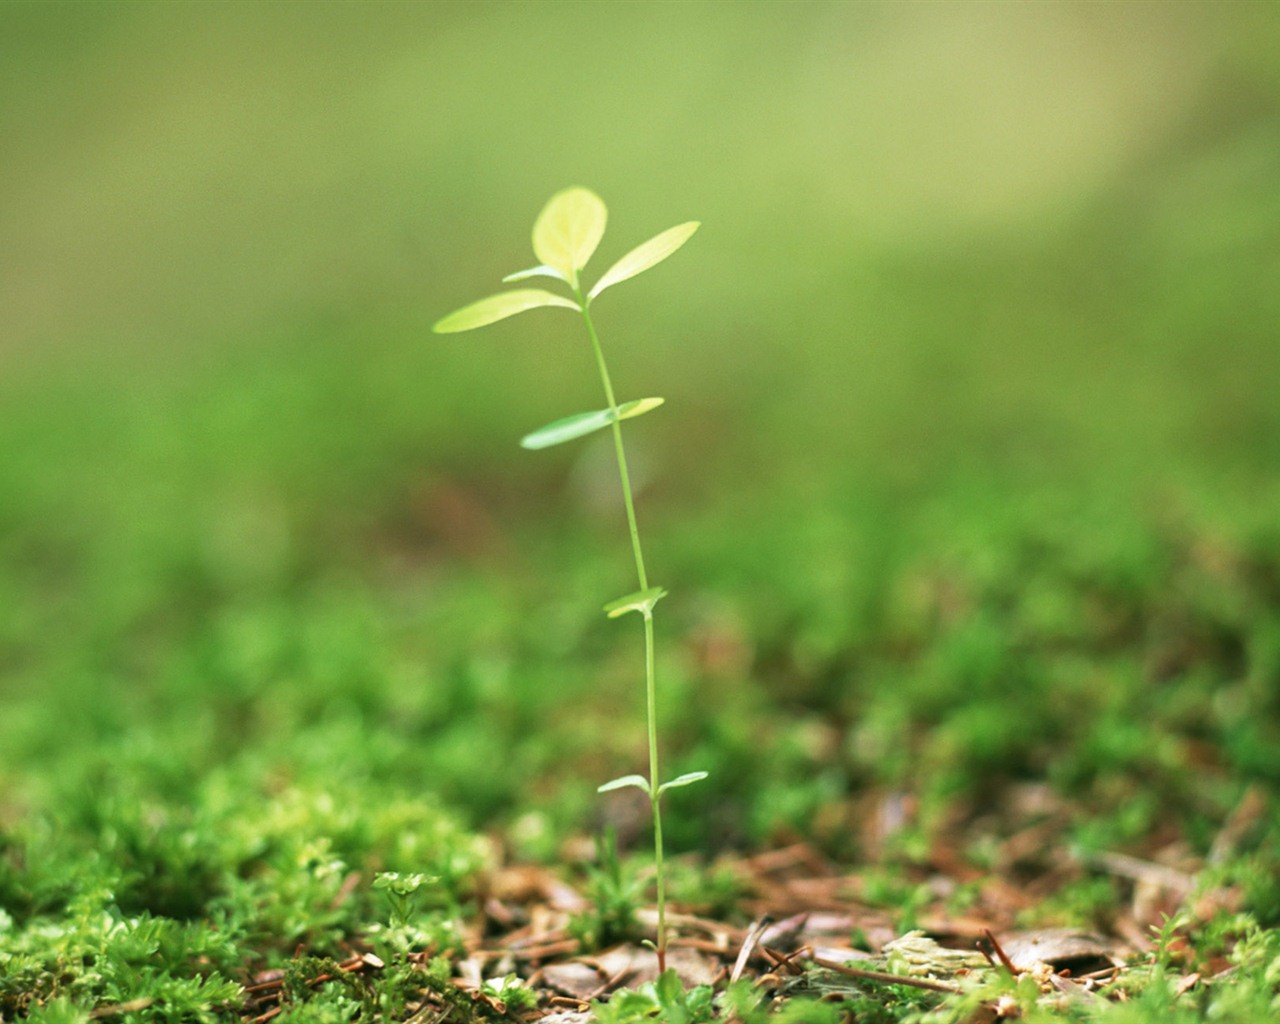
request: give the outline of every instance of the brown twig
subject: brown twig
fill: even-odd
[[[804,972],[794,961],[801,956],[812,952],[807,946],[787,955],[761,944],[762,951],[775,967],[783,967],[791,976],[798,976]]]
[[[585,997],[588,1002],[599,998],[603,995],[612,991],[621,983],[626,976],[634,971],[633,963],[627,963],[604,982]],[[659,976],[665,972],[664,958],[659,955]]]
[[[959,986],[939,981],[895,974],[889,972],[852,968],[842,964],[814,956],[812,963],[846,976],[859,979],[877,981],[882,983],[902,985],[951,994],[963,994],[964,989]]]
[[[1084,859],[1090,867],[1118,876],[1149,884],[1166,890],[1179,896],[1184,895],[1195,887],[1195,876],[1180,870],[1127,855],[1113,852],[1101,852]]]
[[[989,928],[983,928],[983,935],[986,941],[991,947],[1002,966],[1015,976],[1020,973],[1020,969],[1014,965],[992,932]]]
[[[577,952],[581,945],[577,939],[568,939],[559,941],[521,947],[517,946],[509,947],[501,952],[518,961],[537,961]]]

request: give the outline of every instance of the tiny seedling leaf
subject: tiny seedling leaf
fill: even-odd
[[[642,399],[630,401],[622,404],[618,407],[619,411],[618,420],[624,420],[637,417],[661,406],[666,400],[660,397],[650,397]]]
[[[512,283],[539,276],[549,277],[557,280],[566,281],[564,277],[557,269],[544,265],[515,272],[506,276],[502,279],[502,283]]]
[[[454,333],[470,330],[496,322],[530,309],[546,306],[559,306],[579,311],[579,305],[571,300],[540,289],[518,289],[488,297],[449,314],[434,325],[433,330],[437,333]]]
[[[660,785],[658,791],[659,795],[670,789],[689,785],[707,778],[709,773],[705,771],[697,771],[683,774],[674,779]]]
[[[594,192],[582,187],[571,187],[556,194],[550,199],[535,222],[532,237],[534,251],[541,263],[557,271],[566,280],[576,285],[578,271],[584,267],[596,249],[603,235],[607,220],[607,210],[604,203]]]
[[[651,612],[654,605],[669,593],[662,587],[652,587],[647,589],[633,593],[615,600],[604,606],[604,611],[609,618],[616,618],[630,611],[638,611],[648,616]]]
[[[403,874],[395,872],[381,872],[376,874],[373,883],[373,889],[386,889],[397,895],[405,896],[411,895],[424,885],[431,885],[439,882],[438,876],[417,873],[413,874]]]
[[[527,450],[538,450],[573,440],[603,428],[614,422],[614,415],[611,409],[606,409],[572,415],[556,420],[524,436],[519,443]],[[618,407],[618,420],[630,419],[641,415],[663,404],[663,398],[645,398],[624,403]]]
[[[639,788],[647,794],[651,792],[648,780],[639,774],[630,774],[610,781],[598,787],[597,792],[603,793],[627,787]]]
[[[610,267],[590,291],[588,298],[592,299],[605,289],[639,274],[666,259],[682,246],[700,227],[700,222],[690,221],[666,230],[632,250]]]
[[[557,420],[538,429],[523,437],[520,442],[522,447],[529,450],[537,450],[563,443],[586,435],[609,425],[613,420],[612,410],[607,409],[577,414]]]

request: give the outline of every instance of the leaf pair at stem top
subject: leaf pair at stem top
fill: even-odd
[[[538,266],[506,276],[504,284],[541,276],[567,283],[575,296],[571,299],[542,289],[516,289],[484,298],[441,319],[433,328],[438,333],[462,332],[490,324],[530,309],[553,305],[580,311],[605,289],[639,274],[670,256],[694,234],[701,224],[695,220],[672,227],[627,253],[607,270],[584,297],[579,277],[603,237],[608,213],[603,201],[591,190],[573,186],[552,196],[535,223],[532,237],[534,253],[541,262]]]

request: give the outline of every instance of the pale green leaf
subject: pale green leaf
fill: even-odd
[[[576,285],[578,271],[584,267],[596,249],[603,235],[607,220],[607,210],[604,203],[594,192],[582,187],[573,187],[561,191],[550,199],[535,222],[532,238],[534,252],[543,264],[559,272],[565,280]]]
[[[617,778],[598,787],[597,792],[603,793],[627,787],[639,788],[647,794],[651,792],[649,781],[637,773]]]
[[[700,222],[690,221],[666,230],[632,250],[610,267],[590,291],[588,298],[592,299],[605,289],[639,274],[664,260],[680,248],[700,227]]]
[[[538,450],[576,439],[608,426],[614,421],[612,410],[607,409],[577,414],[556,420],[524,436],[519,443],[527,450]],[[618,410],[618,419],[623,420],[637,417],[663,404],[663,398],[646,398],[623,403]]]
[[[380,872],[375,875],[372,888],[389,890],[397,895],[405,896],[415,894],[423,885],[431,885],[439,882],[439,877],[420,873],[408,874],[403,874],[395,872]]]
[[[437,333],[454,333],[473,329],[493,323],[530,309],[548,306],[558,306],[580,311],[579,305],[571,300],[540,289],[519,289],[494,295],[457,310],[437,322],[432,329]]]
[[[667,591],[660,587],[653,587],[624,596],[609,603],[603,609],[609,618],[616,618],[630,611],[638,611],[648,616],[657,602],[667,595]]]
[[[545,265],[535,267],[509,274],[502,279],[502,283],[512,283],[539,276],[548,277],[558,280],[565,281],[565,277],[556,269]]]
[[[623,420],[637,417],[661,406],[666,400],[660,397],[651,397],[638,400],[629,401],[620,405],[618,419]]]
[[[660,785],[658,791],[659,795],[670,789],[689,785],[707,778],[709,773],[705,771],[697,771],[683,774],[674,779]]]
[[[538,429],[523,437],[520,442],[522,447],[529,450],[538,450],[566,442],[586,435],[609,425],[613,420],[612,410],[607,409],[577,414],[557,420]]]

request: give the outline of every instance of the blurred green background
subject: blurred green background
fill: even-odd
[[[1275,702],[1280,486],[1280,18],[1271,4],[475,3],[404,4],[5,4],[0,10],[0,683],[6,707],[0,777],[17,808],[132,763],[185,778],[242,751],[289,767],[439,790],[478,820],[567,799],[566,821],[600,813],[590,783],[632,769],[644,746],[632,640],[593,612],[630,585],[608,450],[586,444],[531,456],[514,441],[545,420],[600,404],[584,339],[559,311],[536,312],[471,335],[433,337],[430,324],[530,263],[529,227],[548,196],[571,183],[599,191],[612,215],[596,270],[663,228],[696,217],[705,226],[679,257],[600,300],[598,322],[623,398],[665,394],[669,406],[630,431],[655,579],[670,588],[667,671],[676,759],[718,769],[721,818],[684,822],[685,833],[766,836],[779,820],[798,824],[871,782],[971,771],[1081,779],[1092,769],[1055,759],[1089,708],[1107,707],[1117,728],[1146,720],[1152,679],[1190,679],[1177,724],[1251,734],[1232,764],[1275,781]],[[1146,739],[1120,732],[1101,745],[1124,763]],[[955,716],[973,706],[989,709],[970,740]]]

